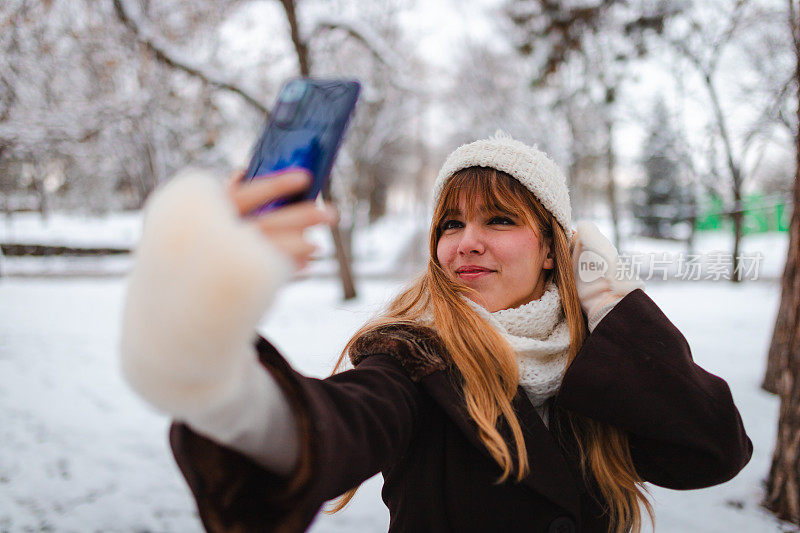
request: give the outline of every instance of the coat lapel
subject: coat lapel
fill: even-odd
[[[569,512],[576,518],[580,516],[580,500],[579,485],[572,472],[557,443],[522,390],[519,388],[513,404],[523,431],[531,472],[521,481],[524,485],[549,499]],[[460,389],[451,371],[436,371],[422,378],[419,383],[447,414],[468,440],[486,456],[492,458],[479,439],[477,430],[464,405]]]

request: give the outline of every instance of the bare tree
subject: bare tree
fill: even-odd
[[[182,56],[173,49],[174,43],[166,41],[151,27],[142,14],[136,14],[125,0],[113,0],[115,12],[118,18],[133,34],[138,42],[144,47],[159,61],[173,68],[184,72],[203,81],[206,85],[238,94],[249,104],[261,112],[268,116],[268,110],[260,99],[252,95],[244,88],[227,80],[224,76],[214,72],[206,65]],[[168,29],[171,34],[178,36],[195,35],[199,25],[207,31],[209,21],[216,23],[224,12],[235,4],[239,0],[226,2],[197,2],[187,4],[192,12],[179,19],[185,23],[177,27],[174,20]],[[144,12],[155,11],[160,4],[144,0]],[[160,15],[174,14],[174,9],[164,10],[149,15],[159,17],[158,20],[170,22],[170,18],[162,19]],[[187,18],[192,21],[191,32],[187,31],[185,22]]]
[[[648,49],[646,37],[651,33],[661,33],[666,22],[676,9],[665,2],[628,2],[616,1],[565,3],[548,0],[511,0],[506,7],[506,15],[517,32],[517,48],[537,65],[533,86],[559,86],[582,83],[582,88],[562,90],[563,95],[590,96],[602,117],[605,140],[603,151],[606,179],[606,196],[613,224],[613,239],[617,246],[621,246],[616,179],[616,156],[615,142],[618,98],[623,84],[628,77],[631,61],[646,54]],[[579,77],[577,82],[574,76],[577,71]]]
[[[746,88],[754,93],[767,87],[772,94],[773,104],[763,117],[765,123],[768,119],[781,126],[785,132],[795,137],[800,126],[797,115],[793,116],[790,110],[791,98],[786,97],[800,90],[800,79],[795,71],[787,81],[785,74],[783,47],[788,32],[766,32],[759,40],[761,47],[753,45],[751,54],[753,67],[759,74],[760,82]],[[767,365],[762,384],[762,389],[778,395],[781,384],[781,377],[785,371],[792,350],[791,335],[794,314],[793,310],[797,308],[798,302],[792,299],[789,281],[791,274],[788,270],[791,264],[797,265],[796,258],[788,262],[783,277],[781,301],[768,354]],[[797,62],[796,39],[797,11],[789,1],[790,19],[795,26],[789,25],[795,39],[791,57]],[[790,252],[797,249],[796,240],[793,249],[790,245]],[[768,55],[769,59],[765,61],[763,55]],[[785,189],[779,185],[780,190]]]
[[[736,136],[736,128],[731,126],[732,111],[725,108],[724,92],[732,93],[730,84],[725,84],[720,80],[725,55],[736,47],[740,55],[748,36],[755,34],[765,37],[769,31],[759,32],[755,30],[777,19],[775,12],[749,0],[724,0],[720,2],[704,4],[704,10],[697,9],[686,13],[680,24],[674,24],[667,40],[688,62],[694,69],[705,90],[709,105],[710,119],[721,152],[720,156],[727,178],[732,205],[728,212],[733,222],[732,282],[740,282],[739,264],[744,215],[743,194],[745,183],[755,169],[746,163],[752,159],[752,152],[763,139],[769,126],[782,117],[791,77],[787,71],[778,75],[783,81],[783,88],[777,89],[771,87],[768,93],[757,99],[758,92],[748,92],[748,105],[754,117],[744,134]],[[770,57],[767,61],[773,70],[781,66]],[[784,46],[788,47],[788,39],[784,39]],[[746,76],[740,75],[740,80],[746,80]],[[773,58],[777,52],[772,49]]]
[[[422,72],[422,68],[409,53],[400,54],[410,48],[404,41],[396,18],[401,7],[395,1],[380,1],[359,9],[357,24],[341,15],[337,18],[317,18],[311,42],[317,74],[325,76],[356,76],[361,82],[363,89],[358,111],[348,130],[348,140],[343,147],[334,191],[339,199],[352,209],[351,226],[366,212],[366,223],[372,223],[385,214],[390,190],[403,185],[409,186],[419,164],[412,161],[415,148],[413,127],[422,102],[421,89],[411,90],[400,72],[417,71]],[[346,11],[347,1],[335,6],[338,11]],[[379,39],[369,33],[380,33]],[[380,48],[391,47],[391,53]]]
[[[220,161],[224,155],[214,147],[221,119],[207,83],[164,64],[144,49],[144,45],[118,24],[112,3],[96,3],[85,0],[53,0],[46,2],[11,1],[0,5],[0,47],[0,159],[18,174],[17,190],[28,188],[37,193],[42,212],[52,200],[72,208],[99,210],[139,205],[156,184],[188,161]],[[184,25],[180,35],[202,36],[203,31],[193,31],[193,18],[173,5],[171,23]],[[185,9],[195,10],[200,3],[180,4]]]
[[[373,109],[366,110],[372,122],[372,127],[367,127],[365,142],[359,145],[368,151],[353,155],[352,160],[356,176],[372,175],[373,179],[365,182],[367,192],[371,210],[378,206],[378,211],[373,217],[381,213],[381,207],[385,202],[385,179],[374,179],[382,174],[378,161],[385,158],[396,145],[390,141],[397,138],[396,131],[392,134],[392,128],[385,127],[379,128],[376,124],[388,116],[397,116],[398,101],[388,96],[390,86],[402,88],[408,86],[404,81],[394,52],[363,23],[339,17],[321,17],[310,23],[310,31],[303,31],[295,0],[281,0],[290,30],[291,38],[297,58],[301,76],[311,75],[315,61],[312,56],[313,40],[321,34],[337,30],[358,41],[369,55],[389,68],[382,78],[374,79],[365,92],[373,90],[372,100],[365,104]],[[350,262],[347,252],[349,248],[339,226],[331,228],[343,285],[345,299],[354,298],[356,294],[350,269]],[[332,191],[328,188],[323,191],[323,197],[328,201],[333,202]],[[389,81],[382,87],[376,87],[380,81]],[[363,196],[363,192],[357,191],[356,196]]]
[[[784,362],[778,382],[778,390],[781,400],[776,442],[772,463],[767,481],[764,505],[780,518],[800,525],[800,369],[800,131],[795,131],[796,169],[794,185],[793,210],[790,228],[790,240],[786,264],[782,280],[781,302],[770,351],[779,351]],[[800,23],[797,10],[792,0],[788,0],[789,12],[796,59],[795,77],[800,83]],[[798,123],[800,123],[800,89],[796,94]]]
[[[454,130],[449,144],[459,144],[493,134],[499,128],[518,138],[539,143],[547,152],[563,152],[563,147],[555,136],[545,133],[545,125],[552,125],[548,102],[544,96],[530,91],[529,82],[532,75],[530,64],[512,51],[497,50],[482,42],[467,41],[456,57],[456,70],[452,85],[442,96],[442,104],[447,110]]]
[[[2,181],[3,190],[30,190],[44,213],[54,196],[102,209],[112,207],[124,196],[129,205],[140,205],[154,187],[187,162],[227,166],[229,153],[223,146],[231,130],[240,133],[260,123],[267,113],[266,97],[278,87],[267,74],[274,66],[262,60],[245,74],[219,56],[224,24],[231,17],[255,4],[241,0],[212,0],[157,2],[150,0],[115,0],[99,4],[86,0],[51,0],[44,2],[9,0],[0,4],[0,145],[0,164],[17,177]],[[297,54],[299,74],[358,74],[365,82],[361,128],[365,141],[350,149],[350,161],[357,161],[377,187],[362,186],[370,180],[358,180],[361,196],[368,196],[372,219],[383,211],[390,174],[396,173],[400,161],[407,165],[413,141],[402,124],[420,104],[412,99],[401,69],[408,65],[398,52],[402,48],[396,23],[374,24],[350,2],[339,2],[350,9],[349,16],[335,6],[307,11],[315,16],[303,18],[293,0],[280,1],[288,23],[287,40]],[[355,295],[350,268],[338,228],[333,233],[347,298]],[[337,52],[347,47],[352,50],[349,65],[334,69]],[[390,14],[393,0],[387,0],[373,9]],[[323,48],[338,40],[338,51]],[[241,113],[241,106],[247,106],[257,113]],[[386,45],[386,36],[393,38],[393,46]],[[232,108],[230,94],[237,100]]]
[[[158,10],[158,4],[147,1],[140,3],[138,12],[127,0],[114,0],[115,14],[130,32],[138,44],[144,48],[158,62],[172,69],[183,72],[201,81],[204,85],[234,93],[262,114],[268,116],[268,112],[261,99],[250,94],[244,87],[229,80],[228,76],[216,72],[205,62],[195,60],[180,51],[173,42],[166,40],[160,30],[153,28],[150,17],[161,14],[153,11],[148,17],[148,11]],[[291,39],[298,58],[300,75],[310,76],[310,59],[306,38],[301,34],[300,25],[294,0],[281,0],[290,29]],[[346,299],[355,297],[355,290],[349,260],[345,252],[339,227],[332,227],[331,231],[335,245],[345,297]],[[197,13],[197,20],[218,20],[217,17],[208,17],[208,13]],[[329,190],[324,190],[323,195],[327,201],[331,201]],[[152,161],[150,156],[145,160]],[[149,149],[145,154],[150,155]]]

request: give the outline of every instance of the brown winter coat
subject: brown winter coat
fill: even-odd
[[[495,483],[500,471],[483,446],[461,400],[456,372],[448,365],[446,352],[432,329],[396,327],[359,339],[351,353],[357,368],[320,381],[297,374],[267,341],[259,339],[258,348],[263,364],[279,379],[297,414],[303,436],[300,464],[291,480],[280,478],[235,452],[198,435],[185,425],[175,423],[171,430],[171,444],[178,463],[196,499],[204,526],[210,531],[304,531],[322,504],[381,471],[384,477],[383,498],[390,511],[390,532],[605,532],[609,525],[589,483],[581,481],[576,451],[568,433],[559,429],[566,409],[627,430],[634,463],[640,476],[653,484],[676,489],[696,489],[724,482],[736,475],[750,459],[752,448],[726,382],[695,365],[685,338],[643,291],[637,289],[624,298],[598,325],[568,369],[551,411],[553,419],[548,430],[520,388],[513,402],[525,436],[531,472],[522,482]]]

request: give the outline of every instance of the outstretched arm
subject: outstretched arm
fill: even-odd
[[[241,217],[267,200],[300,191],[309,184],[304,172],[287,172],[280,176],[245,185],[233,179],[226,190],[213,177],[199,170],[188,170],[172,179],[153,194],[146,205],[144,226],[127,289],[120,347],[122,370],[130,385],[148,402],[213,439],[237,449],[278,472],[289,473],[298,456],[297,431],[292,413],[274,378],[258,362],[253,344],[256,324],[294,268],[305,263],[314,247],[302,239],[302,228],[331,219],[330,213],[316,208],[313,204],[300,204],[247,220]]]
[[[121,338],[122,368],[130,384],[145,400],[176,418],[169,435],[173,453],[197,501],[203,523],[208,530],[304,530],[323,502],[361,483],[395,458],[408,445],[419,402],[417,387],[391,355],[376,353],[359,363],[357,369],[323,380],[308,378],[295,372],[265,339],[254,340],[254,328],[279,287],[291,274],[293,263],[301,265],[310,251],[302,239],[302,228],[325,217],[307,213],[295,219],[290,207],[247,223],[237,216],[265,201],[263,192],[248,198],[247,191],[233,191],[234,208],[211,177],[194,174],[176,178],[155,194],[148,205],[144,231],[128,287]],[[275,234],[276,226],[286,230]]]
[[[170,435],[173,453],[193,493],[205,527],[210,531],[301,531],[306,529],[324,502],[344,493],[395,462],[409,444],[420,407],[420,392],[393,354],[375,353],[363,359],[355,369],[324,379],[308,378],[294,371],[275,349],[263,338],[257,345],[262,364],[274,375],[290,405],[299,430],[299,456],[295,467],[289,476],[282,476],[256,463],[248,456],[206,438],[185,424],[174,423]]]

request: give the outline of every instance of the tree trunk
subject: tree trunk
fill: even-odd
[[[4,218],[5,223],[10,230],[11,219],[10,218],[10,207],[8,197],[9,196],[3,193],[0,198],[2,198]],[[1,245],[0,247],[0,278],[4,277],[3,276],[4,264],[3,253]]]
[[[310,76],[311,62],[307,43],[302,39],[295,7],[295,0],[281,0],[290,28],[291,37],[298,61],[301,76]],[[332,225],[331,231],[343,289],[344,300],[356,298],[356,292],[349,257],[345,250],[344,239],[338,225]],[[330,189],[330,183],[322,191],[323,199],[327,202],[334,204]]]
[[[331,232],[334,242],[336,256],[340,269],[340,275],[343,291],[344,300],[352,299],[357,296],[350,268],[350,259],[346,253],[342,235],[338,225],[331,226]],[[326,201],[330,201],[329,187],[323,191],[323,197]]]
[[[791,325],[792,316],[798,305],[792,301],[792,277],[796,275],[798,261],[797,257],[791,259],[792,255],[796,256],[798,243],[794,242],[794,255],[791,247],[782,280],[781,300],[768,354],[767,366],[761,386],[765,391],[775,394],[779,394],[779,383],[782,373],[787,365],[788,354],[791,349],[790,341],[792,336]]]
[[[773,367],[765,378],[765,387],[769,385],[780,394],[781,401],[776,443],[766,488],[765,506],[780,518],[800,525],[800,297],[800,169],[795,178],[794,210],[790,228],[790,244],[786,267],[784,272],[781,303],[769,355]]]
[[[784,271],[780,311],[785,313],[785,317],[778,316],[773,345],[785,343],[785,348],[776,348],[776,353],[780,350],[785,362],[778,374],[777,389],[781,399],[776,445],[766,487],[765,506],[780,518],[800,526],[800,132],[796,132],[796,170],[794,187],[793,212],[790,225],[790,243],[786,266]],[[796,77],[800,82],[800,38],[795,10],[790,0],[789,9],[796,54]],[[800,103],[800,85],[797,96]],[[798,118],[800,121],[800,107],[798,107]]]
[[[296,12],[295,0],[281,0],[290,28],[290,34],[297,57],[301,76],[306,77],[310,75],[311,68],[310,55],[308,49],[307,43],[302,39]]]
[[[613,230],[613,242],[617,249],[621,251],[621,235],[619,225],[618,208],[616,194],[615,174],[616,156],[613,144],[614,137],[613,136],[613,118],[607,117],[606,125],[607,133],[606,154],[607,176],[607,187],[608,203],[612,220]]]
[[[740,207],[732,214],[734,235],[734,242],[732,254],[731,277],[732,282],[737,283],[741,281],[740,262],[739,260],[741,244],[741,240],[743,232],[743,220],[744,214]],[[741,206],[741,202],[737,200],[736,204]]]
[[[375,222],[386,214],[387,188],[385,184],[380,178],[377,169],[373,174],[372,185],[368,192],[368,199],[369,203],[368,218],[370,224]]]
[[[44,165],[37,162],[33,165],[34,175],[32,182],[37,198],[37,207],[41,220],[46,223],[49,218],[49,200],[44,181]]]
[[[688,218],[688,222],[690,225],[689,233],[687,237],[686,244],[686,251],[687,255],[694,255],[696,234],[697,216],[696,207],[692,206],[690,215]]]
[[[734,207],[731,216],[733,223],[734,238],[732,255],[731,276],[730,281],[737,283],[741,281],[741,273],[739,267],[739,260],[742,236],[743,232],[744,210],[744,204],[742,198],[742,178],[740,166],[733,161],[732,152],[728,149],[729,156],[728,158],[730,170],[732,177],[732,187],[734,199]]]
[[[713,71],[705,71],[703,78],[709,95],[724,149],[727,164],[731,178],[731,184],[734,201],[733,210],[730,214],[734,228],[734,248],[732,254],[732,264],[730,281],[736,283],[740,281],[739,262],[739,252],[742,233],[744,210],[742,199],[743,173],[742,167],[743,163],[741,159],[737,160],[735,156],[728,128],[713,78]]]
[[[781,299],[768,355],[766,371],[761,386],[765,391],[775,394],[779,393],[779,386],[782,372],[787,367],[789,354],[791,349],[792,329],[794,314],[800,305],[797,288],[798,268],[800,248],[800,232],[797,228],[800,208],[800,191],[798,191],[798,173],[800,173],[800,130],[796,134],[796,169],[793,212],[790,223],[788,255],[782,278]],[[794,40],[796,55],[796,78],[800,82],[800,40],[797,17],[792,0],[788,0],[789,8],[788,10],[791,34]],[[798,107],[798,127],[800,127],[800,107]],[[800,86],[799,84],[797,98],[800,102]]]

